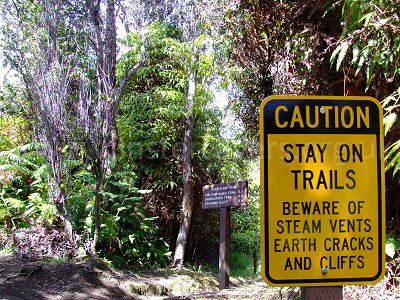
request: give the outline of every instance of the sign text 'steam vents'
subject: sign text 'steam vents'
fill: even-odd
[[[271,285],[282,286],[309,286],[357,284],[370,284],[379,281],[384,273],[384,248],[385,236],[383,148],[382,110],[378,100],[367,97],[271,96],[263,102],[260,109],[262,232],[262,271],[264,280]]]

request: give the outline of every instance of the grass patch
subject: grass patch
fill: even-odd
[[[233,250],[231,250],[231,260],[230,258],[231,264],[230,262],[231,268],[231,276],[234,277],[253,278],[262,276],[261,275],[261,268],[260,264],[258,264],[256,273],[254,273],[253,266],[253,259],[252,255],[240,253]]]
[[[196,273],[200,274],[203,273],[209,273],[218,275],[219,271],[219,266],[216,264],[212,264],[204,262],[202,263],[198,263],[196,262],[195,264],[190,266],[189,269]]]
[[[249,254],[245,254],[240,251],[235,251],[232,246],[230,254],[230,277],[237,277],[253,279],[261,278],[261,265],[260,258],[257,266],[257,270],[255,274],[253,268],[253,256]],[[211,264],[203,262],[201,263],[195,263],[192,265],[188,265],[185,267],[194,272],[199,274],[208,273],[215,274],[217,277],[219,273],[219,268],[218,264]]]

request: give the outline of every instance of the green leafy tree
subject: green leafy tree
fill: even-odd
[[[343,95],[343,77],[341,73],[331,69],[330,64],[330,55],[333,51],[333,43],[341,33],[340,19],[341,15],[341,8],[337,1],[260,1],[240,1],[238,5],[230,10],[227,15],[228,37],[232,44],[232,67],[229,73],[234,82],[230,97],[231,106],[244,125],[246,134],[245,138],[257,144],[259,127],[258,112],[261,102],[268,96],[274,94],[300,94]],[[252,155],[257,155],[257,151],[253,151]]]
[[[398,14],[400,7],[399,2],[385,1],[343,1],[343,11],[342,16],[344,25],[344,29],[331,58],[332,63],[338,70],[342,68],[348,80],[354,81],[360,90],[381,100],[383,106],[386,111],[384,120],[385,132],[388,142],[385,159],[387,161],[386,170],[392,170],[395,175],[400,168],[399,160],[400,156],[398,150],[400,145],[399,138],[396,133],[398,126],[398,108],[397,103],[399,96],[400,60],[400,37],[399,33],[400,21]]]
[[[199,1],[195,2],[191,1],[168,1],[161,3],[157,1],[148,1],[140,2],[133,0],[128,0],[126,6],[122,8],[125,20],[130,20],[129,25],[133,25],[138,31],[155,21],[174,24],[182,30],[181,40],[186,43],[186,47],[191,49],[185,54],[186,64],[185,68],[188,78],[186,90],[186,120],[183,135],[184,139],[183,143],[182,158],[183,182],[181,225],[176,243],[175,257],[174,262],[179,266],[183,265],[184,254],[192,217],[193,205],[193,153],[194,149],[193,142],[194,131],[196,130],[196,116],[193,112],[196,105],[196,96],[202,88],[199,84],[206,79],[210,78],[211,74],[201,74],[200,66],[203,64],[201,56],[207,55],[213,58],[214,62],[209,63],[208,71],[212,69],[215,75],[217,70],[222,70],[223,63],[219,65],[215,63],[218,54],[223,53],[209,41],[207,47],[204,43],[205,36],[210,40],[219,36],[220,32],[224,27],[223,20],[221,12],[226,10],[231,4],[229,1]],[[132,28],[130,26],[126,26],[127,32]],[[151,11],[147,7],[152,7]],[[220,58],[225,56],[220,54]],[[213,55],[209,55],[212,51]],[[220,63],[224,60],[220,59]]]
[[[191,183],[195,192],[193,206],[195,211],[199,210],[201,185],[221,180],[220,169],[229,165],[221,162],[221,157],[230,157],[234,154],[225,155],[232,149],[220,134],[221,114],[218,109],[212,106],[213,95],[210,90],[211,76],[215,60],[206,52],[199,53],[196,67],[198,71],[193,109],[189,113],[186,106],[189,78],[188,62],[191,58],[193,45],[182,40],[182,31],[174,25],[154,23],[144,35],[131,34],[127,40],[129,50],[121,59],[119,72],[126,72],[131,64],[135,64],[140,58],[141,49],[145,50],[146,63],[130,81],[127,87],[127,94],[122,103],[121,112],[118,122],[121,141],[121,163],[127,168],[134,171],[141,180],[140,186],[146,189],[151,189],[152,193],[147,196],[149,209],[154,213],[161,216],[161,223],[166,224],[167,236],[172,240],[176,235],[176,224],[180,216],[180,208],[183,190],[183,160],[182,156],[184,140],[185,123],[189,114],[194,114],[193,151],[192,149],[193,171]],[[197,41],[195,47],[206,47],[208,40],[204,38]]]

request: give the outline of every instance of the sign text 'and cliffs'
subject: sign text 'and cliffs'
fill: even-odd
[[[382,155],[382,111],[378,100],[366,97],[295,97],[273,96],[265,100],[261,106],[260,118],[261,154],[262,228],[263,277],[269,284],[281,286],[294,285],[310,286],[356,284],[369,284],[377,281],[383,276],[384,268],[384,182]]]

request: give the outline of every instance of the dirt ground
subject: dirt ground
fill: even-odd
[[[90,260],[83,262],[45,261],[32,261],[19,256],[0,254],[0,299],[15,300],[74,300],[139,299],[170,300],[233,299],[300,299],[300,288],[270,288],[260,279],[251,280],[231,278],[231,288],[220,291],[218,289],[218,283],[216,275],[198,271],[189,268],[179,272],[167,269],[148,271],[141,271],[139,274],[127,271],[123,272],[110,269],[100,260]],[[400,299],[400,289],[390,291],[386,289],[384,281],[376,285],[368,286],[348,286],[343,289],[343,299]]]
[[[222,291],[218,291],[218,284],[216,275],[190,270],[184,270],[178,273],[172,270],[155,270],[151,272],[141,272],[140,275],[132,272],[123,272],[112,270],[99,260],[91,260],[84,262],[33,261],[17,256],[2,254],[0,258],[0,299],[15,300],[31,300],[35,299],[42,300],[74,300],[138,299],[280,299],[283,292],[286,296],[282,299],[294,299],[298,292],[294,289],[279,290],[270,288],[260,280],[247,281],[232,278],[230,288]]]
[[[25,299],[29,300],[34,299],[42,300],[47,299],[78,299],[76,300],[85,299],[134,299],[131,297],[127,297],[127,294],[117,286],[102,280],[102,274],[96,268],[92,268],[85,264],[70,264],[70,263],[59,265],[42,261],[29,261],[9,255],[0,257],[0,299],[7,299],[14,300]]]

